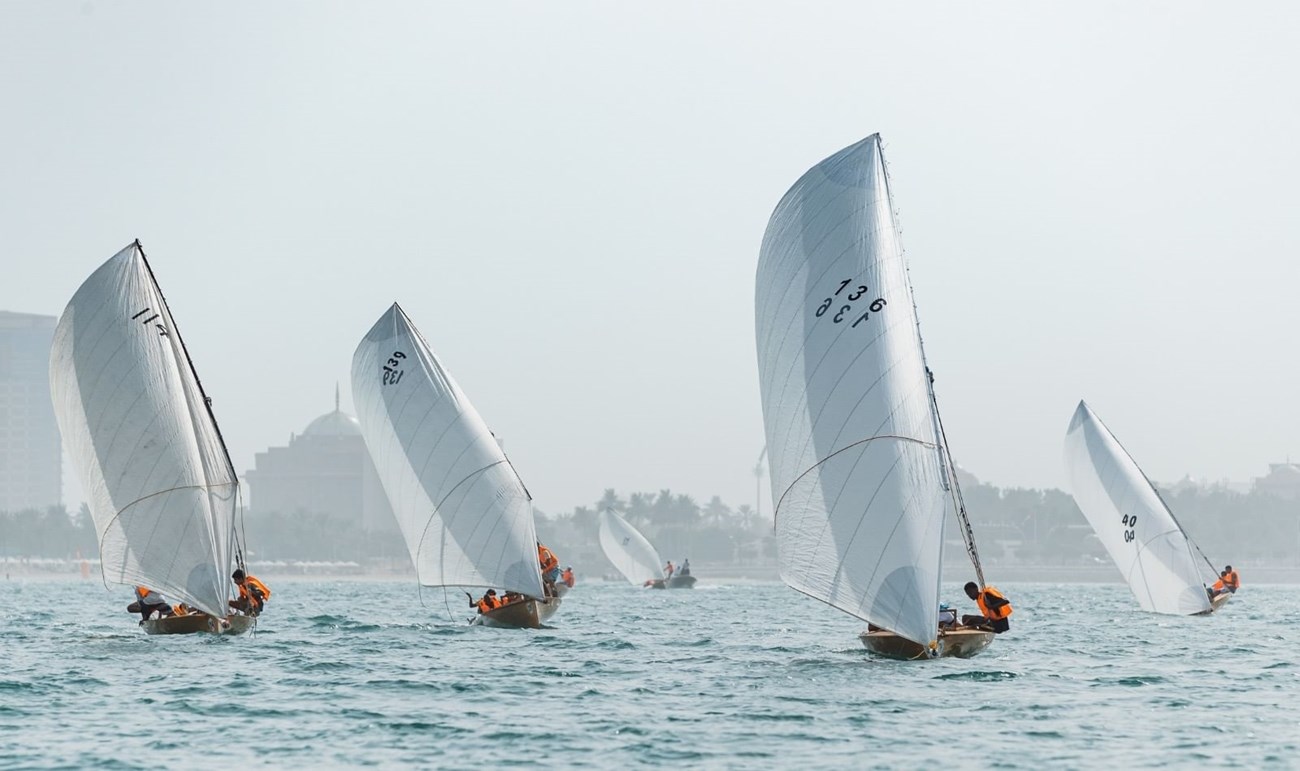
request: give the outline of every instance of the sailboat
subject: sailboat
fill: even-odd
[[[540,570],[532,497],[490,430],[401,307],[395,302],[377,321],[358,346],[353,357],[352,382],[362,434],[400,527],[421,586],[494,589],[517,593],[524,598],[476,617],[473,622],[490,626],[538,628],[560,605],[559,597],[548,597]]]
[[[148,634],[241,633],[253,626],[255,619],[228,611],[232,569],[243,566],[241,542],[236,529],[239,483],[213,411],[175,321],[138,239],[104,263],[77,290],[58,321],[52,346],[50,369],[52,399],[64,444],[80,475],[97,532],[104,582],[147,586],[202,612],[141,622]]]
[[[1065,439],[1065,463],[1075,500],[1129,586],[1141,609],[1150,612],[1179,615],[1208,615],[1228,601],[1232,594],[1224,592],[1211,599],[1203,578],[1218,575],[1213,566],[1188,535],[1138,465],[1088,405],[1081,400],[1071,420]]]
[[[761,248],[756,285],[756,341],[781,577],[788,586],[870,623],[861,641],[872,652],[898,658],[974,655],[991,643],[994,633],[974,628],[939,629],[938,616],[945,518],[956,515],[980,586],[986,584],[939,415],[890,194],[890,184],[878,135],[872,135],[816,164],[791,187],[772,213]]]
[[[647,586],[657,589],[674,589],[693,588],[697,579],[690,575],[676,575],[670,578],[665,577],[662,559],[652,544],[633,526],[617,513],[609,509],[599,512],[599,542],[604,554],[620,573],[634,586]]]

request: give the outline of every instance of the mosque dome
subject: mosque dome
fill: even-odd
[[[312,421],[303,432],[302,436],[336,437],[343,436],[360,436],[361,434],[357,419],[339,410],[321,416]]]
[[[335,410],[319,417],[312,421],[303,432],[301,436],[328,437],[361,436],[359,424],[356,418],[341,411],[340,407],[338,386],[336,384]]]

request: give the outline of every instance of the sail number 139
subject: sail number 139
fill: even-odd
[[[860,323],[868,320],[871,314],[880,312],[888,302],[880,297],[870,300],[864,309],[855,304],[860,302],[867,303],[866,297],[869,291],[868,286],[859,284],[852,289],[853,279],[849,278],[840,282],[833,295],[826,298],[816,309],[814,314],[818,319],[829,314],[833,323],[838,324],[852,319],[850,326],[855,329]]]

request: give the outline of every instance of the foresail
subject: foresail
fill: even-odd
[[[1193,546],[1134,461],[1085,402],[1080,403],[1070,423],[1065,440],[1065,461],[1074,499],[1132,590],[1140,606],[1148,612],[1187,615],[1210,610],[1210,603],[1201,579],[1200,562],[1193,554]]]
[[[175,323],[136,243],[102,264],[79,288],[60,318],[53,341],[50,366],[52,397],[65,447],[80,473],[99,538],[104,580],[125,585],[143,584],[212,614],[225,615],[234,555],[237,481],[184,350]]]
[[[782,577],[790,586],[923,645],[935,640],[943,524],[950,499],[935,426],[911,290],[893,214],[879,137],[875,134],[814,166],[789,190],[772,215],[761,248],[756,291],[756,331],[759,369]]]
[[[492,587],[543,597],[531,498],[487,426],[396,303],[373,325],[353,356],[352,383],[362,433],[423,585]]]
[[[606,557],[633,586],[642,586],[648,580],[664,579],[663,563],[657,551],[639,531],[614,511],[604,510],[599,513],[599,542]]]

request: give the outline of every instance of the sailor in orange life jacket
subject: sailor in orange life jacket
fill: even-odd
[[[968,582],[964,587],[965,594],[977,603],[982,615],[978,616],[963,615],[962,626],[989,626],[996,634],[1009,631],[1009,617],[1013,611],[1011,604],[996,588],[986,585],[982,591],[975,582]]]
[[[575,577],[571,566],[566,566],[562,572],[561,577],[564,583],[567,587],[572,588],[575,584]]]
[[[1228,564],[1221,573],[1219,579],[1213,586],[1210,595],[1212,599],[1220,594],[1229,593],[1234,593],[1240,585],[1240,580],[1236,572]]]
[[[139,612],[143,621],[148,620],[155,612],[164,617],[173,615],[173,610],[161,594],[147,587],[141,586],[135,586],[135,593],[137,600],[128,607],[128,612]]]
[[[247,575],[243,569],[237,569],[232,575],[232,579],[238,587],[239,595],[237,599],[228,602],[229,607],[242,612],[250,616],[258,616],[262,611],[266,601],[270,599],[272,593],[267,586],[254,576]]]
[[[483,596],[483,597],[476,601],[470,595],[470,605],[477,608],[480,614],[484,614],[501,606],[502,602],[498,599],[494,589],[488,589]]]

